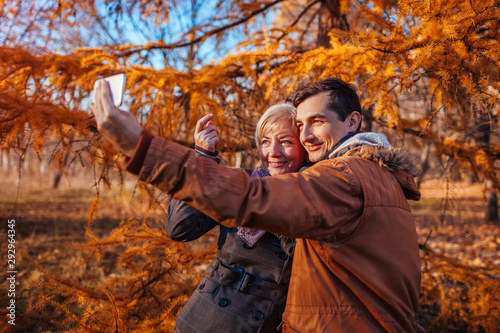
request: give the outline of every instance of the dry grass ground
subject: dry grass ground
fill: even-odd
[[[458,182],[447,183],[445,180],[434,179],[423,183],[421,187],[422,199],[418,202],[411,202],[413,213],[422,245],[427,241],[426,245],[441,253],[445,253],[458,260],[474,266],[482,266],[493,265],[500,268],[500,223],[486,221],[486,201],[484,185],[480,183]]]
[[[133,216],[148,221],[153,227],[163,230],[168,198],[157,193],[154,200],[135,189],[135,180],[127,177],[121,186],[116,182],[112,188],[98,188],[94,186],[93,175],[89,174],[71,178],[71,183],[64,179],[58,189],[51,189],[53,174],[40,177],[23,176],[19,185],[16,174],[0,178],[0,214],[2,235],[6,234],[8,220],[15,219],[17,284],[16,291],[16,304],[20,312],[27,305],[31,295],[27,288],[43,279],[42,270],[64,278],[70,278],[87,288],[96,288],[112,275],[121,274],[113,268],[120,254],[108,252],[98,264],[88,264],[94,260],[81,248],[89,239],[87,228],[91,207],[99,191],[99,200],[90,229],[95,236],[104,237],[123,221]],[[446,300],[460,299],[449,294],[464,284],[459,275],[453,277],[448,268],[457,264],[476,272],[465,280],[485,276],[498,284],[500,265],[500,236],[498,224],[484,222],[485,202],[482,185],[463,182],[446,183],[439,179],[432,179],[422,184],[422,201],[412,203],[420,243],[426,250],[422,250],[423,280],[421,323],[430,332],[492,332],[491,325],[500,325],[498,314],[488,313],[498,307],[499,295],[490,298],[496,305],[474,310],[460,305],[447,305]],[[217,236],[215,232],[189,246],[193,250],[212,248]],[[5,310],[1,311],[0,332],[14,328],[7,324]],[[7,263],[7,244],[2,236],[1,262]],[[6,292],[1,292],[0,303],[3,309],[9,300]],[[460,287],[460,292],[466,293],[466,302],[471,302],[471,289]],[[432,258],[442,254],[446,256],[439,265]],[[9,289],[4,279],[1,283],[2,291]],[[472,319],[460,320],[473,312]],[[195,267],[198,273],[203,270],[204,265]],[[491,318],[485,322],[485,317]]]

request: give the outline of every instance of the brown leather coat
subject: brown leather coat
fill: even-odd
[[[152,184],[210,216],[224,225],[231,227],[242,225],[301,239],[297,240],[283,327],[283,332],[415,332],[420,284],[420,262],[416,231],[407,199],[419,200],[420,195],[412,176],[414,165],[408,155],[393,149],[364,147],[351,150],[344,156],[320,162],[301,173],[262,178],[250,178],[245,171],[225,168],[208,159],[196,157],[193,151],[155,136],[151,139],[143,138],[129,164],[128,170],[139,174],[140,179]]]

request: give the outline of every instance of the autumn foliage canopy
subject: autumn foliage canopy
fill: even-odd
[[[283,100],[302,84],[331,76],[339,77],[356,85],[363,99],[364,115],[380,127],[414,135],[420,145],[430,142],[438,156],[447,155],[456,160],[459,165],[490,179],[500,188],[496,162],[500,153],[494,144],[499,93],[499,4],[495,1],[271,1],[193,2],[192,6],[179,2],[161,3],[145,1],[106,1],[48,1],[43,6],[34,1],[0,2],[2,17],[0,94],[2,150],[33,148],[42,156],[48,135],[61,140],[60,153],[69,147],[69,141],[79,141],[71,150],[73,157],[96,163],[96,156],[112,155],[108,147],[100,145],[92,129],[88,105],[96,78],[122,72],[127,75],[126,108],[139,117],[143,125],[155,133],[189,145],[196,120],[205,113],[214,113],[219,126],[223,129],[221,151],[248,150],[252,145],[253,124],[269,105]]]

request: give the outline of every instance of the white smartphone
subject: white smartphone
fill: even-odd
[[[125,86],[126,80],[126,75],[124,74],[119,74],[104,78],[109,84],[112,99],[115,106],[118,107],[122,105]],[[95,90],[95,84],[94,86],[94,90]],[[94,91],[94,96],[95,96],[95,92]]]

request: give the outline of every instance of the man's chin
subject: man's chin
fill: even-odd
[[[310,162],[314,163],[319,161],[323,156],[324,154],[322,152],[316,151],[317,152],[309,153],[308,157]]]

